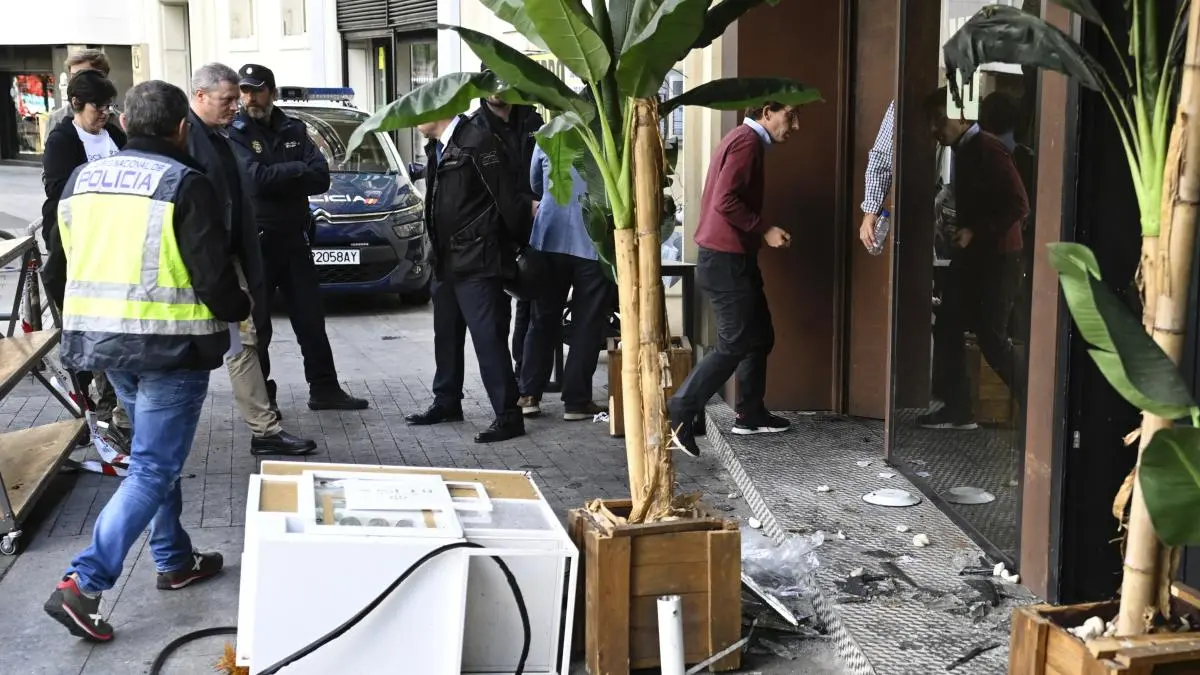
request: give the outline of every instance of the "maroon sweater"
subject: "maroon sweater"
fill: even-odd
[[[1022,224],[1029,211],[1028,198],[1011,154],[1000,139],[986,132],[981,131],[955,149],[955,171],[954,188],[958,227],[973,230],[973,240],[968,248],[984,253],[1013,253],[1023,249]]]
[[[751,126],[743,124],[726,135],[714,153],[706,176],[700,209],[700,217],[694,239],[698,245],[710,250],[732,253],[756,253],[761,244],[762,236],[770,228],[761,218],[764,196],[764,141]]]

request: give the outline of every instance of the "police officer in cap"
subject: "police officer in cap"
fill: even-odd
[[[484,385],[496,416],[489,428],[475,436],[476,443],[501,441],[524,435],[524,421],[517,403],[518,393],[508,342],[509,298],[504,289],[504,280],[515,275],[516,246],[529,241],[533,207],[521,199],[502,160],[502,152],[494,136],[469,122],[465,115],[418,125],[418,131],[427,139],[426,218],[434,248],[433,310],[436,370],[433,385],[434,401],[426,411],[407,416],[409,424],[426,425],[463,420],[464,348],[466,333],[470,331]]]
[[[330,175],[327,160],[312,142],[303,123],[284,114],[274,104],[277,93],[273,72],[262,65],[246,64],[238,71],[242,107],[230,128],[230,138],[244,167],[260,236],[267,292],[281,291],[302,353],[306,378],[310,388],[309,409],[355,410],[368,408],[368,401],[350,396],[339,387],[331,346],[325,330],[325,317],[319,300],[319,280],[312,257],[310,235],[311,217],[307,196],[322,194],[330,188]],[[270,377],[269,345],[272,332],[267,328],[258,334],[258,349],[264,375]],[[274,404],[276,391],[275,382],[268,380],[268,390]]]

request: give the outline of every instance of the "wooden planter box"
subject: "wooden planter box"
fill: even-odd
[[[1200,632],[1155,634],[1126,638],[1106,637],[1082,642],[1066,629],[1080,625],[1089,617],[1098,616],[1107,621],[1117,614],[1119,602],[1106,602],[1059,607],[1044,605],[1023,607],[1014,611],[1008,675],[1179,675],[1200,673]],[[1192,626],[1200,626],[1200,594],[1178,583],[1174,589],[1177,612],[1189,614]]]
[[[660,666],[656,599],[662,595],[680,595],[683,601],[685,657],[687,665],[699,664],[741,639],[741,548],[738,522],[705,513],[702,517],[642,525],[608,526],[586,509],[575,509],[568,514],[568,530],[583,556],[577,608],[575,645],[584,647],[588,675],[628,675],[630,670]],[[709,666],[712,673],[739,669],[740,649]],[[604,500],[604,505],[616,515],[627,516],[632,505],[629,500]]]
[[[622,360],[621,351],[618,347],[619,338],[608,338],[606,344],[608,359],[609,423],[610,436],[624,437],[622,380],[621,376]],[[664,395],[669,398],[687,377],[693,367],[693,355],[692,346],[687,336],[672,337],[670,351],[671,385],[664,388]]]

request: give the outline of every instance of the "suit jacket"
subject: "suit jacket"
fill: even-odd
[[[246,177],[228,140],[218,132],[217,138],[213,138],[208,127],[193,112],[189,112],[188,152],[203,169],[213,186],[217,196],[218,212],[222,215],[228,240],[237,243],[238,248],[235,253],[242,267],[254,305],[252,316],[257,330],[261,333],[270,320],[264,267],[252,202],[248,197],[249,193]],[[236,175],[230,177],[221,161],[215,142],[226,143],[235,165],[239,167]],[[240,181],[242,199],[239,204],[233,204],[233,195],[230,185],[231,180]],[[240,211],[241,232],[232,232],[234,208]]]

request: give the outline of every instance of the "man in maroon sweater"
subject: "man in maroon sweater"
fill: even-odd
[[[966,359],[964,333],[974,332],[982,356],[1018,399],[1024,396],[1025,365],[1015,358],[1007,324],[1022,283],[1022,225],[1029,212],[1027,195],[1011,154],[1004,142],[968,120],[948,119],[946,107],[947,91],[944,87],[927,98],[925,107],[934,137],[941,144],[953,149],[951,184],[956,211],[951,260],[934,329],[934,376],[945,399],[945,407],[917,419],[919,426],[936,429],[975,429]]]
[[[738,387],[734,433],[749,434],[785,431],[791,424],[785,419],[771,414],[764,405],[767,358],[774,344],[774,331],[756,255],[762,242],[775,249],[791,245],[788,232],[763,220],[764,182],[764,155],[769,146],[785,142],[798,123],[793,107],[772,102],[748,111],[742,125],[728,134],[715,151],[706,177],[695,240],[698,245],[697,282],[711,299],[716,313],[718,346],[703,358],[668,403],[669,419],[680,448],[690,455],[699,456],[692,423],[714,393],[736,372]]]

